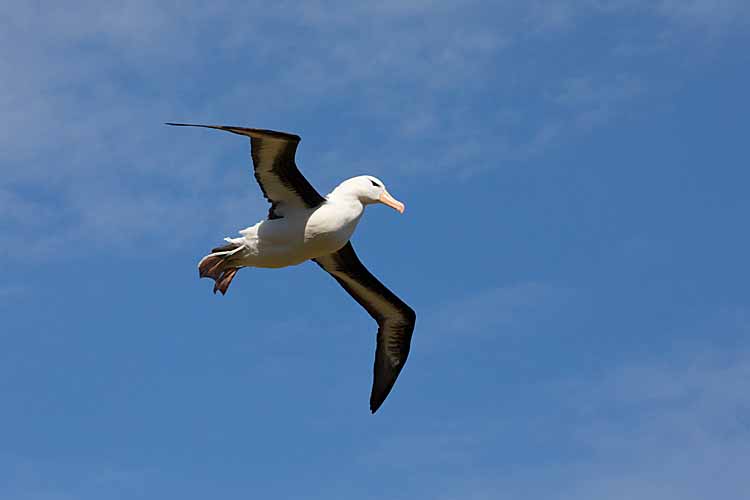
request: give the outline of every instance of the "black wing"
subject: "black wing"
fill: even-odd
[[[222,130],[249,137],[251,144],[251,152],[254,168],[254,175],[265,197],[272,204],[267,218],[272,219],[283,217],[285,207],[304,208],[315,208],[326,200],[315,189],[300,172],[295,163],[295,154],[300,137],[293,134],[268,130],[228,126],[201,125],[174,123],[167,123],[167,125],[200,127]]]
[[[339,283],[379,324],[374,367],[374,377],[370,401],[370,408],[373,414],[379,408],[391,390],[408,357],[411,339],[416,319],[415,312],[387,288],[367,270],[358,258],[350,242],[337,252],[313,260],[336,279]]]

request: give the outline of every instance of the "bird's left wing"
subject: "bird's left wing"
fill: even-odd
[[[272,219],[283,217],[285,207],[304,208],[314,208],[325,202],[325,198],[321,196],[297,168],[295,161],[295,153],[300,139],[298,135],[269,130],[231,126],[203,125],[176,123],[167,123],[167,125],[197,127],[221,130],[249,137],[251,144],[251,153],[254,169],[254,175],[265,197],[272,204],[267,218]]]
[[[379,324],[374,367],[374,377],[370,400],[370,408],[373,413],[379,408],[391,390],[408,357],[411,339],[416,319],[415,312],[387,288],[367,270],[358,258],[350,241],[343,248],[331,254],[314,259],[316,263],[333,276],[338,282]]]

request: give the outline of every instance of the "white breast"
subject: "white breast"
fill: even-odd
[[[316,209],[309,217],[305,227],[305,245],[310,252],[316,254],[312,258],[334,252],[341,248],[351,237],[363,213],[363,206],[358,203],[329,202]]]
[[[258,267],[282,267],[299,264],[307,260],[330,254],[342,248],[352,235],[363,212],[363,205],[337,202],[328,202],[313,210],[301,210],[288,213],[283,218],[262,221],[255,225],[241,231],[242,237],[230,240],[244,245],[246,249],[241,257],[242,265]]]

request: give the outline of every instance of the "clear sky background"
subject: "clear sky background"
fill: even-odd
[[[419,0],[387,0],[354,6],[349,2],[34,2],[3,2],[0,24],[0,498],[14,500],[315,498],[326,499],[614,499],[667,500],[743,498],[750,489],[750,272],[748,124],[750,113],[750,3],[740,0],[430,2]],[[267,205],[249,172],[249,144],[241,137],[217,132],[164,127],[165,120],[275,128],[302,135],[297,164],[322,194],[347,177],[365,173],[379,176],[408,208],[403,216],[380,205],[369,208],[353,240],[364,263],[419,313],[410,358],[390,397],[374,417],[368,410],[376,324],[332,279],[311,263],[282,270],[242,270],[225,297],[211,295],[212,282],[197,278],[196,262],[215,244],[265,216]]]

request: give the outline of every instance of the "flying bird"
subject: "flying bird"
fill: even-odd
[[[265,197],[271,204],[266,219],[239,232],[240,238],[225,238],[226,244],[214,249],[198,263],[199,275],[215,280],[214,290],[225,294],[239,269],[246,267],[277,268],[296,265],[311,259],[328,273],[374,318],[378,325],[373,382],[370,398],[370,411],[375,413],[390,392],[407,359],[416,319],[415,312],[371,274],[358,258],[350,239],[368,204],[382,203],[403,214],[405,206],[390,194],[381,180],[367,174],[343,181],[325,197],[320,195],[296,167],[295,156],[300,137],[289,133],[244,127],[167,123],[167,125],[197,127],[221,130],[249,137],[255,177]]]

